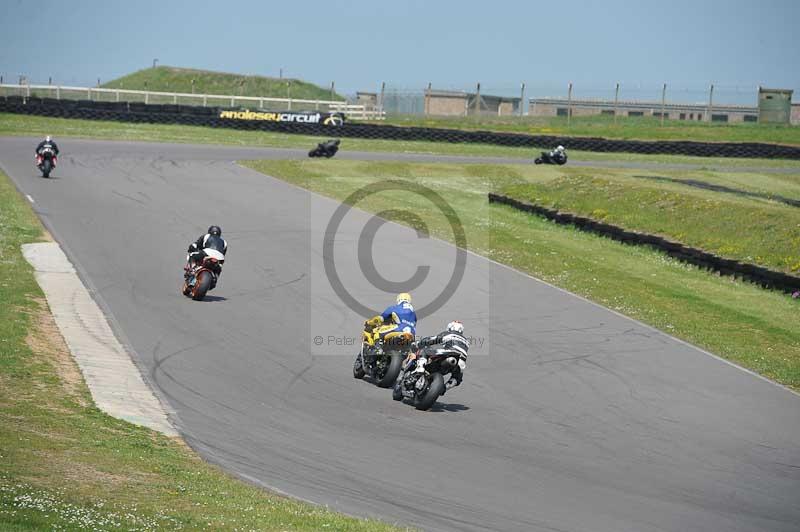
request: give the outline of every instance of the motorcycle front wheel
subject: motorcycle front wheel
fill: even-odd
[[[43,177],[48,178],[49,178],[50,173],[52,168],[51,167],[51,163],[49,160],[45,160],[42,165],[41,170]]]
[[[416,394],[414,404],[416,409],[426,411],[430,409],[439,397],[445,390],[445,384],[442,375],[438,373],[433,373],[430,378],[430,381],[428,387],[422,395]]]
[[[354,378],[358,379],[362,379],[365,375],[365,371],[363,366],[363,362],[361,352],[356,357],[353,366],[353,374]]]

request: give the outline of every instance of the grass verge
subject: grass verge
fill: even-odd
[[[563,169],[562,175],[542,183],[520,183],[501,188],[500,193],[525,201],[607,222],[624,228],[667,237],[687,245],[725,257],[756,264],[794,274],[800,271],[800,208],[769,200],[695,188],[673,182],[633,177],[629,170],[592,169],[588,175],[584,169]],[[794,176],[799,185],[800,179]]]
[[[335,161],[248,161],[247,166],[330,197],[342,199],[361,186],[387,178],[405,178],[437,190],[466,218],[462,220],[472,250],[590,299],[676,336],[795,389],[800,389],[800,314],[797,302],[782,294],[763,290],[753,285],[714,275],[674,260],[654,250],[626,245],[537,218],[500,205],[487,206],[486,192],[520,183],[543,183],[558,177],[559,169],[514,165],[419,164],[390,162]],[[371,213],[391,209],[414,212],[425,218],[427,209],[413,195],[385,192],[367,198],[357,206]],[[428,221],[434,236],[452,241],[446,220]],[[471,226],[481,229],[470,233]]]
[[[21,255],[21,244],[43,240],[43,230],[34,214],[4,174],[0,173],[0,300],[0,416],[0,530],[108,530],[203,529],[226,530],[393,530],[382,523],[351,518],[317,507],[272,494],[238,481],[203,461],[179,441],[105,415],[93,405],[90,394],[53,321],[30,267]]]
[[[49,134],[57,137],[90,138],[107,140],[168,142],[309,149],[326,138],[300,135],[292,135],[262,131],[243,131],[232,129],[219,129],[195,126],[123,123],[118,122],[56,118],[0,113],[0,135],[31,135],[42,136]],[[478,144],[457,144],[430,142],[355,139],[345,138],[343,142],[343,151],[361,151],[515,158],[531,160],[539,155],[539,150]],[[689,157],[685,156],[629,154],[623,153],[601,153],[570,151],[569,156],[576,160],[607,162],[614,161],[696,165],[709,168],[721,167],[794,168],[800,170],[800,161],[779,160]]]
[[[573,116],[568,126],[566,117],[521,117],[517,116],[495,117],[433,117],[398,115],[388,117],[387,123],[406,126],[437,127],[549,135],[605,137],[613,139],[662,140],[686,140],[716,142],[757,142],[800,145],[800,127],[775,124],[743,123],[714,123],[679,120],[666,120],[662,126],[659,118],[645,117],[619,117],[615,125],[613,117],[600,115],[583,117]]]

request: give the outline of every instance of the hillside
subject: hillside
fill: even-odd
[[[289,88],[291,97],[296,99],[327,100],[332,98],[329,90],[301,80],[286,78],[282,79],[251,75],[244,75],[166,66],[143,69],[103,84],[103,88],[113,88],[170,92],[192,93],[192,80],[194,80],[194,93],[246,96],[287,98],[287,82],[291,84]],[[334,94],[333,100],[344,100],[345,98],[338,94]]]

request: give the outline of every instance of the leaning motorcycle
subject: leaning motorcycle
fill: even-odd
[[[308,156],[312,158],[322,157],[329,158],[333,157],[337,152],[339,148],[340,140],[338,139],[333,139],[318,144],[317,147],[308,152]]]
[[[401,370],[403,361],[407,354],[415,338],[412,333],[404,331],[394,331],[395,324],[379,326],[374,332],[363,331],[361,351],[357,355],[353,365],[353,375],[357,380],[369,376],[379,387],[386,388],[391,387],[395,382]],[[389,333],[383,341],[380,340],[380,335]]]
[[[430,409],[441,395],[445,393],[447,387],[445,383],[449,381],[449,377],[453,370],[458,364],[458,358],[448,351],[435,350],[424,354],[424,362],[420,362],[420,352],[417,353],[417,358],[414,366],[409,368],[395,386],[393,390],[393,399],[399,401],[406,397],[412,401],[416,409],[425,411]]]
[[[221,273],[221,267],[224,262],[224,255],[219,251],[212,249],[204,249],[205,255],[200,263],[192,266],[188,265],[185,268],[184,281],[181,291],[182,294],[196,301],[203,300],[208,291],[212,290],[216,286],[219,274]]]
[[[37,156],[36,161],[37,166],[41,172],[43,177],[48,178],[53,168],[55,168],[57,158],[54,149],[46,145]]]
[[[566,164],[567,160],[567,153],[553,155],[549,152],[542,152],[540,157],[535,159],[534,162],[536,164],[551,164],[562,165]]]

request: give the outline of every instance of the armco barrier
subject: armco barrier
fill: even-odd
[[[18,113],[45,116],[147,123],[181,124],[249,130],[265,130],[285,133],[356,138],[457,143],[478,143],[513,147],[548,148],[560,144],[571,150],[599,152],[623,152],[647,154],[667,154],[709,157],[734,157],[800,159],[800,147],[759,143],[714,143],[683,141],[640,141],[582,137],[541,136],[483,131],[470,131],[434,128],[406,127],[348,122],[344,127],[336,127],[335,134],[327,125],[257,120],[220,119],[222,109],[214,107],[197,107],[171,104],[151,105],[135,102],[106,102],[62,100],[47,98],[25,98],[18,96],[0,97],[0,112]]]
[[[652,246],[681,261],[689,263],[705,269],[710,269],[723,275],[730,276],[754,283],[763,287],[790,293],[800,290],[800,278],[751,264],[725,258],[654,235],[626,230],[620,227],[569,213],[564,213],[538,205],[525,202],[503,195],[488,193],[488,202],[504,204],[521,211],[541,216],[556,223],[573,225],[580,229],[626,243]]]

